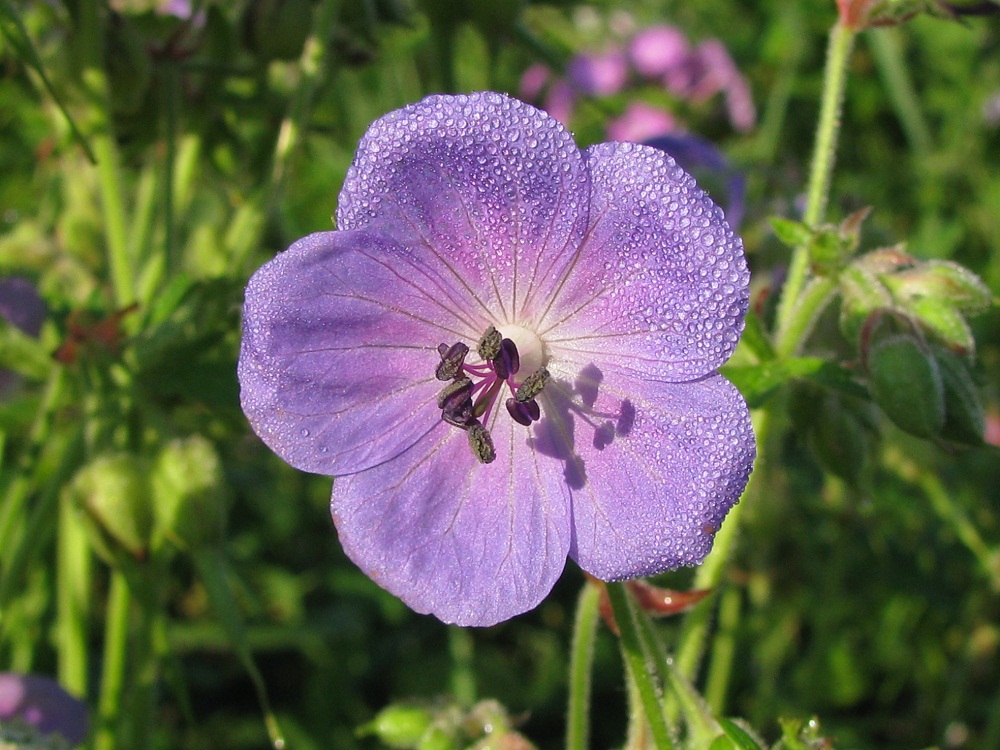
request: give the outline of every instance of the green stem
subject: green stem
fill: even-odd
[[[600,588],[588,581],[583,586],[578,601],[575,616],[570,656],[569,693],[566,750],[587,750],[589,743],[589,715],[594,647],[599,612]]]
[[[283,750],[286,743],[268,698],[264,680],[255,663],[247,639],[246,625],[234,596],[228,577],[227,564],[223,552],[219,549],[209,547],[192,551],[193,558],[201,579],[208,593],[209,600],[228,636],[228,641],[243,665],[252,683],[264,716],[264,722],[273,750]]]
[[[475,676],[472,662],[474,649],[471,635],[467,629],[453,626],[448,629],[449,644],[452,666],[450,683],[453,697],[462,707],[469,708],[474,704],[476,697],[476,687]]]
[[[930,128],[923,114],[915,88],[907,67],[899,31],[895,27],[869,30],[866,38],[885,86],[885,91],[891,102],[911,148],[918,157],[927,155],[932,149],[933,144]]]
[[[127,661],[129,621],[131,597],[125,577],[120,571],[112,571],[108,597],[101,688],[98,705],[98,724],[94,737],[94,750],[114,750],[122,745],[119,735],[120,720],[123,714],[121,703],[124,697],[125,674]]]
[[[614,616],[620,632],[620,641],[623,658],[626,664],[630,680],[634,683],[648,725],[657,750],[670,750],[674,747],[661,704],[661,691],[653,665],[651,656],[646,654],[640,635],[634,606],[623,583],[609,583],[606,587]]]
[[[299,81],[293,96],[289,112],[281,124],[274,152],[272,172],[272,204],[280,195],[290,159],[300,144],[306,131],[314,93],[321,81],[331,28],[335,21],[339,3],[334,0],[327,0],[319,5],[315,15],[312,30],[304,45],[299,61]]]
[[[823,221],[829,192],[836,152],[843,100],[847,77],[847,66],[856,32],[837,22],[831,32],[828,46],[822,99],[816,138],[807,191],[807,204],[803,219],[806,226],[815,227]],[[778,339],[787,338],[783,331],[791,325],[796,315],[796,306],[800,296],[809,279],[809,255],[807,246],[799,246],[793,253],[778,310],[777,323]]]
[[[795,355],[807,339],[820,316],[838,289],[838,279],[826,276],[812,278],[801,292],[796,300],[789,304],[791,315],[786,326],[778,329],[774,345],[778,357],[790,357]]]
[[[735,632],[740,618],[741,602],[741,591],[736,587],[730,586],[725,588],[720,597],[717,632],[713,640],[711,658],[705,685],[705,700],[713,713],[720,716],[723,712],[736,651],[736,641]]]
[[[117,146],[110,117],[107,79],[103,68],[104,48],[100,2],[96,0],[83,0],[80,5],[80,21],[79,28],[83,58],[83,81],[90,98],[89,128],[92,133],[92,145],[97,164],[98,179],[104,220],[108,262],[116,303],[121,308],[135,301],[133,270],[128,251],[127,228]]]
[[[161,66],[163,104],[165,113],[164,122],[165,157],[164,161],[162,194],[163,202],[164,237],[164,251],[166,259],[167,276],[172,278],[180,268],[175,232],[175,187],[174,183],[177,151],[177,126],[180,92],[179,76],[176,63],[168,61]]]
[[[689,681],[680,674],[674,661],[668,659],[666,650],[657,632],[651,617],[640,610],[636,610],[636,618],[639,632],[645,653],[652,659],[658,674],[662,675],[668,689],[671,702],[678,705],[685,720],[687,731],[686,746],[697,748],[709,747],[714,739],[722,732],[712,716],[706,703],[697,693]],[[675,718],[668,716],[666,720],[672,724]]]
[[[88,659],[88,630],[90,591],[91,557],[86,534],[72,499],[64,492],[60,504],[57,551],[58,575],[56,579],[59,665],[59,682],[73,694],[81,697],[87,695]]]

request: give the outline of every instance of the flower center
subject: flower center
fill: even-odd
[[[520,326],[505,326],[501,332],[491,325],[480,340],[476,349],[482,364],[471,365],[464,362],[470,348],[461,341],[451,345],[444,343],[437,346],[441,359],[435,370],[437,380],[449,381],[439,394],[438,401],[443,420],[466,431],[473,454],[483,463],[493,462],[496,454],[490,433],[483,425],[488,422],[498,396],[505,384],[512,395],[504,401],[507,412],[519,424],[527,426],[540,418],[540,408],[535,398],[541,392],[550,376],[544,365],[543,343],[533,332]]]

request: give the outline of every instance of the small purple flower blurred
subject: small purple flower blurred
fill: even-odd
[[[748,82],[740,73],[728,51],[718,39],[709,39],[694,47],[677,27],[658,25],[638,31],[627,43],[625,52],[616,47],[601,53],[576,54],[567,64],[565,78],[556,77],[548,68],[538,64],[530,66],[522,77],[519,90],[521,96],[530,101],[543,102],[544,109],[568,127],[578,98],[608,96],[620,93],[629,85],[631,72],[640,80],[654,81],[680,99],[700,103],[720,94],[725,97],[727,115],[735,130],[746,133],[756,124],[756,112]],[[641,132],[651,136],[653,109],[640,107],[624,113],[609,129],[609,136],[619,138],[618,133]],[[627,140],[643,140],[632,136]]]
[[[629,59],[637,73],[646,79],[657,79],[683,63],[689,53],[690,46],[685,35],[676,27],[661,25],[640,30],[630,41],[628,47]]]
[[[21,277],[13,276],[0,279],[0,318],[32,337],[38,337],[46,314],[46,306],[31,281]],[[19,381],[16,374],[4,369],[0,369],[0,397],[7,396]]]
[[[22,277],[13,276],[0,279],[0,317],[30,336],[35,337],[39,335],[46,313],[46,307],[33,283]]]
[[[337,230],[304,237],[257,271],[247,286],[239,370],[242,406],[257,434],[286,461],[300,469],[335,477],[331,511],[345,552],[376,582],[417,610],[457,624],[487,626],[532,609],[548,594],[570,557],[597,579],[624,580],[701,562],[717,529],[746,484],[756,450],[749,414],[741,394],[716,371],[736,347],[747,307],[749,275],[740,239],[696,182],[662,151],[636,144],[603,143],[582,151],[556,119],[522,102],[489,91],[468,96],[434,96],[386,115],[371,125],[348,172],[337,208]]]
[[[610,140],[641,143],[649,139],[669,133],[675,130],[677,126],[676,118],[670,113],[657,107],[639,101],[629,104],[624,113],[609,123],[606,130]]]
[[[576,91],[587,96],[606,96],[615,94],[621,91],[627,82],[628,72],[627,59],[621,50],[613,49],[601,53],[576,55],[567,64],[566,77]]]
[[[0,721],[20,720],[35,727],[43,734],[59,733],[73,746],[80,744],[86,739],[88,724],[87,707],[83,702],[72,696],[53,680],[47,677],[36,675],[24,675],[13,673],[0,673]]]

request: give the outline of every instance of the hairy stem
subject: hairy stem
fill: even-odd
[[[589,743],[589,714],[594,646],[599,610],[600,588],[587,581],[582,588],[576,608],[570,658],[569,693],[566,750],[587,750]]]
[[[635,610],[624,584],[618,583],[611,583],[606,585],[610,602],[620,633],[620,642],[623,658],[626,663],[629,679],[634,683],[656,750],[670,750],[674,747],[661,703],[661,690],[651,656],[646,653],[639,630]]]

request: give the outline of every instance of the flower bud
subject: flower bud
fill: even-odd
[[[932,297],[965,312],[979,312],[989,307],[992,297],[989,289],[977,275],[968,269],[954,262],[939,260],[931,260],[886,277],[885,282],[896,298],[904,305],[909,301]]]
[[[152,476],[152,485],[158,532],[182,549],[193,549],[217,543],[223,536],[226,518],[226,504],[221,462],[212,443],[203,437],[195,435],[187,438],[172,441],[164,446],[156,460]]]
[[[926,297],[909,303],[908,312],[935,338],[948,347],[962,354],[973,354],[975,350],[975,339],[963,315],[953,307],[935,297]]]
[[[945,421],[940,437],[953,442],[971,445],[982,445],[985,429],[985,415],[978,389],[972,377],[966,360],[953,352],[942,348],[935,348],[934,353],[942,379],[945,409]]]
[[[873,312],[880,309],[889,309],[892,305],[892,297],[877,275],[863,264],[857,263],[844,268],[838,277],[842,299],[839,324],[842,333],[848,341],[858,345],[866,321]]]
[[[911,336],[903,334],[893,334],[874,343],[869,352],[867,361],[870,392],[877,405],[901,429],[919,437],[928,438],[937,436],[943,427],[945,418],[944,391],[941,375],[935,359],[922,343]]]
[[[416,748],[420,745],[422,737],[427,734],[433,720],[432,713],[423,708],[411,705],[395,704],[385,708],[369,723],[358,729],[360,735],[375,735],[381,742],[390,747],[405,750]]]
[[[98,541],[105,546],[117,545],[135,557],[143,557],[147,550],[153,526],[153,509],[150,496],[148,462],[134,454],[120,453],[98,457],[78,472],[71,486],[72,496],[95,525],[102,538]]]
[[[459,746],[453,732],[439,726],[433,725],[424,734],[416,746],[416,750],[458,750]]]

